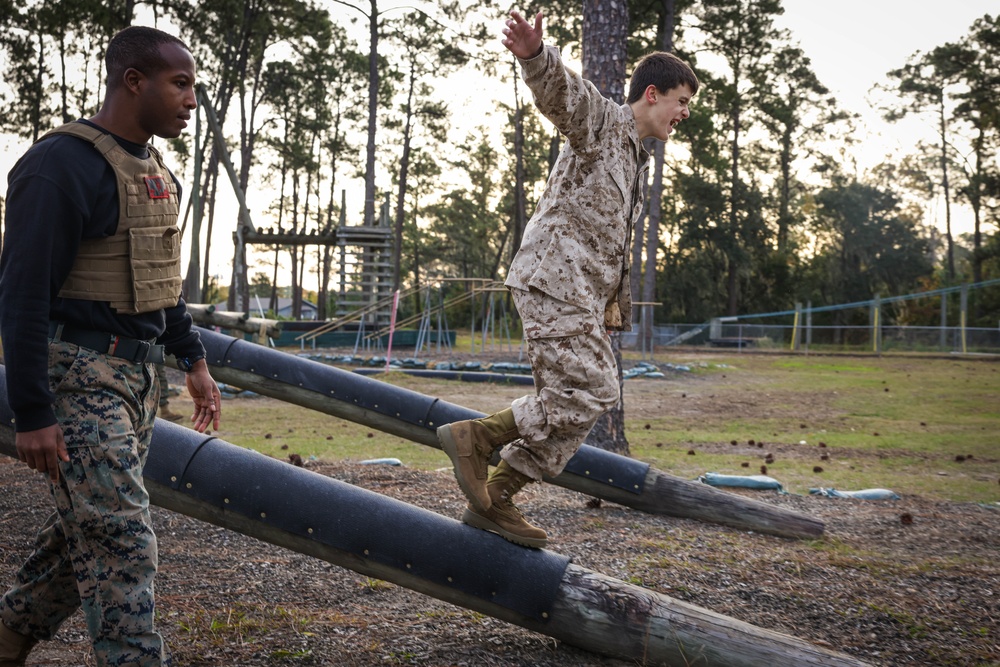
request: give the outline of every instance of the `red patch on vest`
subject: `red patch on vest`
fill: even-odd
[[[170,195],[165,182],[162,176],[155,175],[153,176],[144,176],[143,178],[146,185],[148,194],[150,199],[169,199]]]

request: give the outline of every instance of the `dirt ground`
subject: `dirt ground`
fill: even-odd
[[[759,626],[789,634],[852,655],[873,665],[1000,665],[1000,509],[975,504],[932,501],[918,497],[872,502],[746,491],[748,496],[817,517],[826,523],[826,537],[816,541],[796,541],[680,519],[646,514],[608,502],[594,504],[585,496],[550,485],[531,485],[519,503],[526,516],[550,532],[550,549],[571,557],[575,564]],[[156,507],[153,512],[160,548],[160,572],[157,579],[158,627],[172,650],[175,666],[379,665],[560,667],[633,664],[594,655],[522,628]],[[334,462],[306,462],[312,470],[457,519],[464,504],[449,472]],[[0,458],[0,525],[0,581],[9,582],[50,507],[43,479],[12,459]],[[64,625],[56,639],[38,646],[28,665],[94,665],[80,613]],[[660,409],[653,389],[629,405],[630,414]],[[509,388],[497,388],[502,403]]]

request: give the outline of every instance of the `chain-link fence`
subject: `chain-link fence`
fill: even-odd
[[[716,321],[706,324],[681,324],[647,327],[645,333],[640,326],[634,331],[622,334],[622,345],[624,349],[636,350],[646,354],[669,347],[689,346],[714,348],[780,350],[792,352],[851,352],[855,353],[922,352],[981,354],[1000,354],[1000,328],[891,326],[849,326],[776,324],[772,325]]]
[[[642,351],[643,355],[651,354],[658,348],[684,345],[721,348],[786,350],[793,352],[850,352],[854,353],[917,352],[976,354],[1000,354],[1000,328],[968,326],[971,299],[989,297],[996,301],[1000,278],[975,283],[968,283],[925,292],[882,298],[877,295],[872,300],[828,306],[796,305],[794,310],[717,318],[702,324],[653,325],[655,302],[637,303],[639,319],[632,331],[622,335],[622,348]],[[902,321],[910,308],[921,308],[925,322],[929,313],[939,312],[940,326],[906,326],[886,323]]]

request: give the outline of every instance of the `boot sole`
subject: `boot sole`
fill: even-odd
[[[453,473],[463,494],[471,505],[479,512],[486,512],[490,505],[484,505],[480,497],[476,494],[466,478],[460,472],[460,457],[457,450],[457,445],[451,434],[451,425],[445,425],[438,428],[436,432],[443,451],[447,454],[453,465]],[[481,484],[485,491],[485,480]]]
[[[497,524],[467,508],[466,507],[461,518],[462,522],[473,527],[498,534],[506,540],[524,547],[540,549],[547,547],[547,538],[529,538],[518,535],[504,529]]]

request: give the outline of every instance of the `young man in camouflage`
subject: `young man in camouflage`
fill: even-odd
[[[82,608],[98,665],[160,666],[168,660],[164,642],[154,627],[153,581],[157,565],[157,551],[142,474],[155,419],[159,391],[153,364],[163,362],[164,349],[177,357],[196,407],[192,419],[196,430],[219,426],[221,397],[204,361],[204,348],[180,297],[179,186],[149,139],[179,137],[195,107],[195,64],[187,47],[175,37],[152,28],[129,27],[112,38],[106,54],[107,89],[103,105],[95,116],[59,127],[38,140],[15,165],[9,176],[5,239],[0,265],[0,316],[9,400],[15,416],[15,442],[20,460],[48,477],[56,510],[38,533],[34,548],[0,603],[0,667],[21,666],[37,640],[51,639],[65,619]]]
[[[648,54],[635,66],[626,105],[618,105],[603,97],[593,85],[562,65],[558,48],[542,45],[542,13],[537,14],[533,25],[513,11],[504,28],[504,45],[518,58],[537,107],[567,138],[505,280],[523,322],[536,393],[515,400],[510,408],[482,419],[458,422],[438,428],[439,437],[454,466],[457,482],[470,503],[462,518],[465,523],[497,533],[520,545],[542,548],[548,543],[545,531],[527,522],[511,500],[526,483],[558,475],[575,453],[599,417],[619,401],[618,369],[607,332],[631,327],[631,300],[628,273],[633,222],[641,214],[648,155],[640,142],[650,136],[665,141],[676,125],[689,116],[688,104],[700,85],[690,66],[669,53]],[[488,464],[496,449],[503,447],[499,466],[487,478]]]

